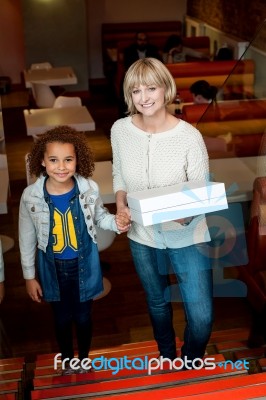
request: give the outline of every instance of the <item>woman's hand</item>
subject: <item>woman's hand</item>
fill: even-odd
[[[118,211],[115,217],[116,224],[119,231],[122,232],[127,232],[129,229],[131,225],[131,217],[130,212],[128,207],[124,207],[122,210]]]
[[[0,282],[0,304],[2,303],[4,296],[5,293],[4,282]]]
[[[40,285],[36,279],[29,279],[27,280],[26,281],[26,289],[28,294],[31,298],[33,301],[38,302],[40,303],[43,295],[42,292],[41,286]]]

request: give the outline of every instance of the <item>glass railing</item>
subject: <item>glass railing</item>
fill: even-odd
[[[228,151],[223,157],[248,157],[261,155],[262,152],[266,153],[266,143],[263,147],[263,135],[266,131],[266,47],[264,53],[261,49],[265,47],[266,35],[266,19],[260,26],[239,60],[236,61],[235,65],[225,80],[222,86],[218,88],[218,93],[217,100],[212,101],[201,116],[196,125],[204,137],[211,142],[211,138],[215,139],[218,138],[224,140]]]

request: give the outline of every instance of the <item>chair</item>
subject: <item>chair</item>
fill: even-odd
[[[30,69],[51,69],[52,67],[51,63],[47,62],[44,62],[40,63],[35,63],[31,64]]]
[[[77,107],[82,106],[82,102],[80,97],[72,97],[62,96],[58,96],[55,100],[53,107],[56,108],[73,107]]]
[[[52,108],[54,104],[56,98],[53,92],[49,86],[45,84],[37,82],[31,82],[32,91],[33,97],[37,107],[42,108]]]

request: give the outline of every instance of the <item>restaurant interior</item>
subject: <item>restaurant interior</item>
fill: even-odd
[[[143,399],[152,394],[158,398],[220,399],[224,394],[229,399],[263,398],[266,393],[266,231],[266,74],[266,5],[263,1],[205,0],[138,0],[126,4],[121,0],[0,0],[0,235],[5,276],[5,296],[0,305],[0,399],[48,399],[56,398]],[[68,377],[55,375],[52,367],[53,355],[58,352],[50,305],[44,302],[35,303],[27,295],[21,267],[18,240],[18,219],[20,198],[24,188],[37,179],[29,175],[26,158],[33,144],[45,131],[58,125],[68,125],[84,133],[95,158],[94,180],[98,182],[104,204],[113,213],[117,212],[112,184],[112,151],[110,141],[110,128],[121,115],[121,89],[124,73],[123,56],[125,47],[133,43],[136,32],[144,32],[162,54],[166,40],[172,33],[182,37],[184,45],[202,53],[202,58],[187,57],[186,62],[166,64],[176,83],[178,96],[168,111],[198,128],[203,137],[209,156],[211,181],[224,183],[228,205],[228,209],[207,214],[207,220],[212,239],[210,248],[213,273],[215,316],[212,335],[207,348],[207,355],[212,355],[217,362],[249,360],[249,370],[232,367],[231,371],[181,371],[179,377],[165,371],[152,380],[141,371],[119,374],[113,387],[110,382],[115,378],[110,371]],[[151,356],[158,356],[143,289],[135,271],[126,234],[117,235],[99,231],[99,249],[105,290],[93,303],[93,336],[90,356],[95,357]],[[194,104],[190,88],[192,83],[202,78],[218,88],[217,96],[205,104]],[[182,302],[173,299],[173,318],[179,351],[183,338],[185,320]],[[218,59],[219,49],[230,49],[231,59]],[[175,276],[169,275],[173,289],[176,285]]]

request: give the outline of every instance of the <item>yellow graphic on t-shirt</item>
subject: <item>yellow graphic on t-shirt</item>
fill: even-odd
[[[54,208],[54,224],[52,233],[54,238],[53,249],[54,253],[62,253],[67,247],[71,247],[75,251],[77,251],[77,240],[73,221],[72,214],[70,208],[68,208],[65,213],[61,213],[58,209]]]

